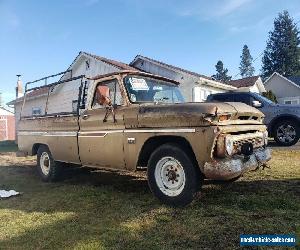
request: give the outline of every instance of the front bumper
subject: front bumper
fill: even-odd
[[[236,155],[231,158],[227,158],[219,160],[215,160],[210,162],[205,163],[202,171],[206,178],[216,180],[229,180],[239,176],[248,171],[254,170],[261,165],[265,163],[271,159],[271,150],[267,148],[262,149],[258,149],[254,151],[252,155],[250,155],[248,159],[240,155]]]

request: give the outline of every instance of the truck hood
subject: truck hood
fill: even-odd
[[[169,104],[141,104],[138,113],[138,123],[140,127],[153,127],[172,126],[176,127],[187,126],[199,126],[217,124],[224,124],[224,122],[218,122],[218,116],[223,115],[230,115],[230,120],[226,121],[225,124],[233,123],[237,124],[240,121],[242,125],[246,123],[251,124],[261,123],[263,115],[260,111],[252,107],[242,103],[232,102],[228,102],[226,103],[191,103]]]

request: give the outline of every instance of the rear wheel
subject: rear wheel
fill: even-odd
[[[61,167],[59,163],[55,162],[48,147],[44,145],[41,145],[38,150],[37,153],[37,163],[38,171],[43,181],[47,182],[51,181],[55,181],[59,178],[61,170]]]
[[[154,195],[162,202],[174,206],[184,206],[190,203],[193,199],[194,195],[202,184],[202,178],[193,161],[188,154],[181,149],[177,144],[164,144],[155,150],[152,154],[149,160],[147,173],[149,186]]]
[[[290,146],[295,144],[298,142],[300,135],[300,130],[299,126],[295,121],[291,120],[284,120],[286,121],[281,121],[277,123],[274,127],[274,139],[279,145],[284,146]]]

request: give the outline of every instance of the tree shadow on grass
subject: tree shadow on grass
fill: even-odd
[[[122,192],[143,193],[150,193],[146,176],[146,172],[130,172],[114,170],[102,170],[90,168],[69,168],[64,171],[62,178],[64,184],[71,185],[84,185],[97,187],[108,186],[114,189]]]
[[[299,179],[269,180],[241,180],[228,184],[206,181],[201,195],[189,206],[183,209],[174,209],[163,206],[152,196],[147,185],[147,180],[143,174],[131,174],[122,172],[75,169],[68,169],[64,181],[57,183],[42,183],[39,179],[34,166],[26,166],[21,171],[19,167],[7,167],[9,177],[3,185],[7,185],[19,182],[19,188],[27,187],[24,195],[0,202],[0,209],[10,209],[13,215],[17,210],[23,213],[24,218],[35,213],[55,215],[60,212],[70,214],[69,217],[30,229],[24,230],[20,233],[0,240],[0,248],[14,248],[49,249],[83,247],[98,249],[102,247],[110,249],[150,248],[154,249],[185,248],[200,248],[204,246],[208,248],[238,248],[238,235],[243,232],[248,233],[289,233],[295,231],[295,221],[299,221]],[[36,219],[44,220],[42,215]],[[1,169],[2,174],[6,172]]]

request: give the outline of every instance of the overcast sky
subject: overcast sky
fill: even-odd
[[[218,60],[222,60],[233,77],[238,73],[241,51],[244,44],[248,45],[253,58],[257,57],[265,47],[268,33],[273,27],[273,21],[277,14],[285,9],[289,11],[295,22],[300,20],[300,5],[299,0],[213,0],[206,1],[196,0],[185,1],[181,0],[112,0],[108,1],[96,0],[54,0],[50,1],[22,0],[0,0],[0,54],[1,58],[0,77],[0,90],[3,94],[4,101],[8,102],[15,97],[16,74],[21,74],[24,82],[66,70],[80,50],[128,63],[138,54],[150,57],[171,64],[206,75],[212,75],[215,70],[214,66]],[[256,74],[260,73],[261,63],[261,57],[255,63]]]

